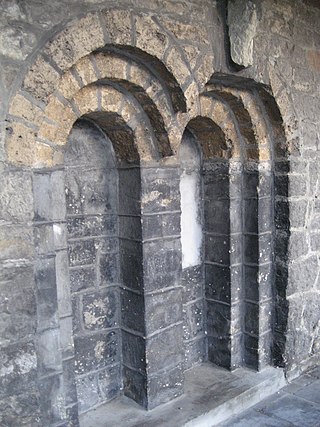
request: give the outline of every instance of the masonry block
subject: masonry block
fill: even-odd
[[[99,332],[92,334],[81,336],[74,336],[75,356],[75,374],[81,374],[89,373],[93,370],[97,370],[116,363],[119,361],[120,353],[120,334],[118,330],[106,332]]]
[[[230,303],[231,297],[231,274],[230,267],[220,265],[210,264],[205,264],[205,281],[206,297],[217,301],[221,301],[226,303]]]
[[[146,343],[146,356],[148,360],[148,372],[153,373],[172,365],[174,366],[180,363],[183,359],[182,324],[172,327],[151,337],[147,338]]]
[[[118,290],[114,288],[106,288],[100,290],[84,294],[82,300],[82,314],[84,327],[85,331],[89,331],[100,330],[108,328],[116,328],[119,324],[119,313],[120,303]]]
[[[204,269],[202,264],[198,266],[190,267],[182,270],[181,277],[181,283],[183,295],[183,304],[193,300],[203,297],[204,289]]]
[[[181,303],[182,295],[182,288],[176,288],[168,291],[164,290],[160,293],[152,293],[145,296],[145,326],[147,334],[151,334],[163,328],[173,325],[182,320],[182,307]]]
[[[121,289],[121,325],[127,329],[138,332],[145,335],[145,324],[146,320],[145,315],[145,306],[144,299],[143,295],[135,293],[125,289]]]

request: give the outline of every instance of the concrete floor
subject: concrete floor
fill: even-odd
[[[219,427],[320,427],[320,366],[311,370],[294,381],[272,396],[262,401],[250,409],[245,411],[239,416],[234,417],[219,425]]]
[[[223,369],[215,367],[211,364],[206,363],[186,372],[185,379],[185,392],[183,396],[150,411],[145,411],[131,400],[124,397],[116,399],[81,416],[80,425],[82,427],[206,427],[215,426],[273,394],[286,385],[282,369],[268,368],[259,373],[241,368],[231,373]],[[262,424],[253,424],[258,427]],[[247,427],[247,423],[242,425]]]

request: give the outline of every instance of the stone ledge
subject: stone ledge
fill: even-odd
[[[276,392],[286,385],[283,370],[269,367],[260,372],[255,372],[244,368],[240,368],[232,372],[217,367],[207,362],[190,370],[185,373],[185,392],[183,396],[150,411],[146,411],[126,397],[121,397],[84,414],[80,418],[80,427],[106,427],[114,425],[119,425],[127,427],[168,427],[169,425],[177,427],[210,427],[224,421],[250,407]]]

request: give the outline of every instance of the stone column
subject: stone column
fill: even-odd
[[[151,167],[119,168],[119,190],[120,242],[122,288],[121,293],[121,314],[124,390],[127,396],[132,398],[145,407],[150,409],[181,394],[183,390],[182,294],[180,280],[181,263],[180,230],[179,168]]]
[[[41,410],[46,425],[55,425],[64,426],[71,422],[76,426],[78,422],[78,414],[73,365],[74,361],[74,353],[72,345],[72,316],[70,290],[68,280],[68,258],[66,242],[66,217],[64,183],[64,170],[36,171],[33,177],[35,215],[34,220],[35,239],[37,256],[35,263],[35,272],[37,291],[37,330],[40,402]]]

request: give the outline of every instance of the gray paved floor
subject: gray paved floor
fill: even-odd
[[[264,400],[250,409],[245,411],[240,415],[229,420],[229,421],[219,424],[219,427],[310,427],[320,427],[320,367],[316,368],[301,376],[290,384],[274,395]]]

